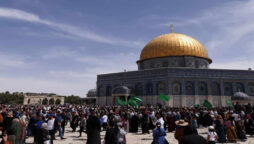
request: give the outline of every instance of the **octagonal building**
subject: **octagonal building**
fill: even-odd
[[[138,69],[137,71],[132,71],[107,74],[101,74],[97,76],[97,98],[96,103],[99,105],[112,105],[116,104],[116,98],[119,97],[124,100],[128,99],[125,94],[121,95],[122,94],[114,95],[113,93],[114,89],[121,87],[127,87],[130,91],[130,95],[134,95],[142,99],[144,105],[156,105],[160,104],[175,107],[191,106],[195,104],[203,104],[204,100],[207,100],[215,106],[226,106],[226,101],[231,99],[234,93],[239,92],[244,92],[250,96],[251,103],[254,103],[254,71],[250,70],[215,69],[209,69],[209,65],[212,63],[212,59],[208,55],[206,48],[197,40],[189,36],[171,31],[171,33],[161,35],[148,42],[142,50],[140,55],[140,59],[137,61]],[[162,101],[157,97],[161,94],[170,96],[170,101]]]

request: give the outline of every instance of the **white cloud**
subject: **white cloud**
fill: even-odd
[[[31,65],[33,63],[29,63],[25,61],[25,56],[13,55],[6,54],[4,53],[0,53],[0,68],[7,68],[5,67],[12,68],[25,68]]]
[[[94,84],[90,82],[86,82],[86,83],[78,81],[67,81],[69,82],[56,80],[43,79],[35,77],[25,77],[21,78],[7,77],[1,77],[0,75],[0,82],[1,80],[0,87],[0,91],[21,92],[41,92],[54,93],[62,95],[70,95],[75,94],[84,97],[86,94],[87,89],[85,87],[94,88]]]
[[[67,34],[73,36],[97,42],[109,44],[114,45],[130,47],[138,48],[144,46],[144,43],[139,41],[130,41],[114,37],[110,36],[103,36],[100,34],[95,33],[88,30],[81,29],[77,27],[65,24],[58,23],[44,19],[41,18],[37,15],[20,10],[17,9],[7,8],[0,7],[0,17],[4,18],[13,19],[30,22],[32,23],[36,23],[45,25],[55,29],[56,30],[63,32],[67,35]]]
[[[252,41],[248,38],[254,36],[254,19],[252,18],[254,14],[254,0],[248,0],[246,1],[231,1],[215,7],[201,11],[199,17],[193,17],[177,19],[172,23],[176,23],[177,27],[181,27],[183,28],[196,26],[199,30],[200,33],[205,34],[206,40],[204,44],[208,50],[210,56],[214,59],[214,63],[212,65],[213,68],[223,68],[246,69],[253,66],[252,60],[253,54],[248,52],[253,50],[253,46]],[[165,23],[158,24],[161,26],[168,26],[173,21]]]
[[[254,19],[250,18],[254,16],[254,1],[249,0],[247,1],[238,1],[226,3],[214,8],[208,9],[202,12],[200,16],[187,18],[177,19],[173,20],[173,22],[162,23],[158,25],[164,26],[168,26],[172,23],[176,23],[177,26],[182,27],[186,27],[196,25],[200,28],[208,30],[210,35],[212,39],[209,40],[206,44],[207,48],[211,49],[215,49],[219,47],[228,48],[234,44],[238,42],[244,37],[250,33],[254,33]]]

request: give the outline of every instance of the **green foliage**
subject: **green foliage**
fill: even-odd
[[[23,102],[24,96],[21,94],[12,94],[7,91],[8,92],[2,93],[0,93],[0,104],[23,104]]]
[[[68,96],[64,97],[64,101],[65,103],[76,104],[82,104],[83,102],[83,100],[78,96],[70,95],[72,96]]]

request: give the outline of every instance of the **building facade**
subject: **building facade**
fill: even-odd
[[[116,104],[114,95],[112,97],[112,92],[116,87],[125,86],[131,90],[131,95],[135,95],[143,100],[143,104],[157,105],[158,104],[177,107],[186,106],[191,106],[194,104],[203,104],[204,100],[207,100],[213,104],[213,106],[226,106],[226,100],[230,100],[235,92],[243,92],[249,95],[252,103],[254,102],[254,71],[250,70],[211,69],[209,69],[209,66],[212,62],[205,48],[200,42],[189,36],[182,34],[172,32],[170,33],[159,36],[149,42],[143,49],[140,55],[140,59],[137,61],[138,69],[137,71],[124,72],[108,74],[102,74],[97,76],[97,98],[96,103],[99,105],[112,105]],[[170,96],[170,101],[161,101],[158,97],[161,93]]]
[[[42,93],[25,93],[24,95],[24,99],[23,104],[26,105],[42,104],[49,105],[49,104],[52,105],[56,104],[56,105],[60,104],[63,105],[64,103],[64,98],[63,96],[59,96],[54,94]]]

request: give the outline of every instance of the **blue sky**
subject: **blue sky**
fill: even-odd
[[[157,36],[170,32],[169,24],[174,24],[174,32],[183,33],[195,38],[205,45],[208,51],[209,55],[213,60],[212,68],[243,69],[254,68],[254,60],[253,56],[254,48],[254,21],[253,17],[254,13],[254,1],[244,0],[194,0],[190,1],[182,0],[128,0],[94,0],[90,1],[78,0],[0,0],[0,91],[51,92],[63,95],[78,95],[84,97],[88,89],[95,88],[96,84],[96,75],[106,73],[137,70],[136,62],[144,45]]]

